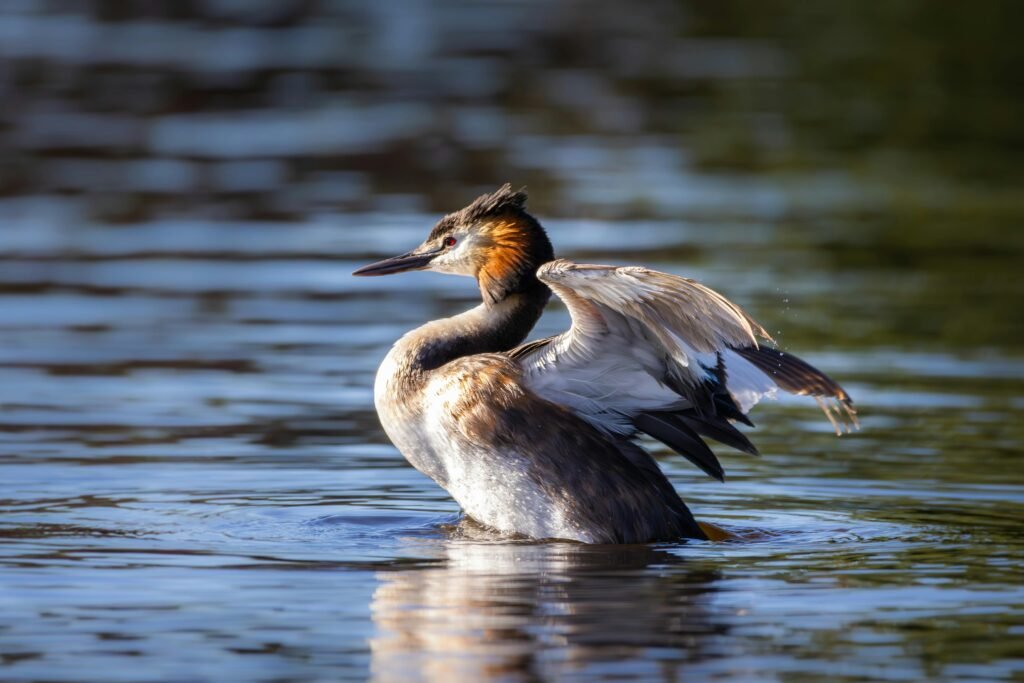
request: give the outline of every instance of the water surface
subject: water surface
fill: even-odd
[[[621,226],[550,220],[549,231],[564,255],[599,261],[641,263],[700,278],[743,304],[790,348],[839,377],[858,402],[863,430],[838,439],[811,401],[786,400],[757,408],[759,459],[718,449],[729,474],[725,486],[708,479],[673,455],[659,451],[661,464],[697,514],[745,536],[739,542],[591,548],[573,544],[502,542],[458,529],[458,508],[438,487],[406,465],[381,432],[372,408],[372,376],[389,343],[415,324],[471,306],[477,294],[468,280],[429,274],[362,280],[347,275],[356,264],[413,245],[433,217],[413,214],[340,216],[330,223],[266,224],[146,223],[127,230],[83,227],[74,247],[38,236],[27,245],[7,235],[2,269],[0,476],[5,483],[0,520],[0,646],[5,680],[81,680],[83,672],[103,672],[103,680],[196,680],[461,679],[613,678],[830,679],[1018,678],[1024,670],[1024,587],[1022,581],[1024,478],[1019,463],[1024,357],[996,322],[987,346],[965,348],[909,332],[908,317],[954,317],[965,289],[993,310],[1020,296],[1016,254],[984,257],[990,276],[969,282],[955,276],[979,257],[967,249],[943,254],[914,269],[861,258],[863,231],[839,243],[795,224],[733,221],[636,223],[624,249]],[[534,334],[557,332],[568,319],[554,306]]]

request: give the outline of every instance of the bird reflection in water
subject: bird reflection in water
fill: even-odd
[[[631,673],[656,680],[677,680],[688,667],[707,658],[715,636],[724,633],[728,627],[711,619],[710,603],[718,577],[717,572],[689,567],[681,557],[649,545],[592,546],[570,543],[485,543],[461,540],[442,540],[437,549],[439,565],[382,572],[370,607],[377,633],[371,640],[373,680],[480,681],[530,681],[564,673],[601,675],[629,663]],[[430,543],[422,538],[408,543]]]

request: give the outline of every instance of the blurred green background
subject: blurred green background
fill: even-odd
[[[395,0],[367,3],[332,0],[10,0],[0,11],[0,220],[7,230],[35,230],[40,222],[132,224],[165,217],[289,221],[346,212],[448,211],[504,181],[530,186],[532,207],[543,216],[606,219],[733,217],[769,220],[836,237],[829,256],[839,262],[899,269],[941,265],[943,274],[964,282],[1014,275],[1022,249],[1024,113],[1024,50],[1015,34],[1024,21],[1024,6],[1014,1],[766,2],[482,2]],[[1013,343],[1023,337],[1018,315],[980,296],[961,302],[952,290],[955,324],[926,301],[908,323],[924,340],[940,335],[957,344]]]
[[[44,193],[80,198],[87,216],[122,222],[170,212],[205,212],[257,218],[300,215],[321,207],[365,208],[413,197],[432,209],[448,209],[472,189],[515,179],[532,186],[544,212],[571,216],[580,211],[657,213],[657,199],[636,174],[658,163],[703,171],[753,172],[813,182],[818,174],[842,173],[871,196],[848,197],[853,209],[874,208],[881,199],[924,209],[953,204],[965,210],[1019,209],[1021,171],[1024,53],[1017,39],[1024,8],[1016,1],[764,2],[484,2],[393,0],[370,3],[321,0],[10,0],[0,11],[2,163],[0,189],[5,196]],[[639,148],[654,158],[630,159],[628,152]]]

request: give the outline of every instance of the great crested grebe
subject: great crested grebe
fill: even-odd
[[[795,356],[758,344],[758,338],[772,341],[764,329],[734,303],[692,280],[642,268],[579,264],[555,258],[544,228],[525,210],[526,194],[506,186],[441,219],[421,245],[408,253],[360,268],[354,275],[369,276],[424,269],[476,278],[484,302],[460,315],[427,323],[398,340],[376,373],[375,406],[387,434],[411,464],[447,490],[470,518],[503,533],[541,539],[566,539],[589,543],[636,543],[707,537],[651,455],[633,440],[642,432],[666,444],[716,479],[723,480],[723,469],[702,435],[753,455],[758,450],[731,422],[752,425],[745,413],[761,398],[781,390],[815,397],[838,433],[858,425],[850,397],[836,382]],[[561,334],[520,345],[542,313],[553,289],[571,314],[572,328]]]

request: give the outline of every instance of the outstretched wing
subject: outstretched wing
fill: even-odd
[[[732,420],[751,424],[745,413],[763,397],[774,395],[777,389],[815,396],[838,431],[857,425],[850,397],[830,378],[794,356],[760,345],[758,339],[771,340],[766,331],[736,305],[714,291],[690,279],[641,268],[578,264],[558,259],[539,268],[538,275],[565,303],[572,318],[572,328],[560,335],[526,344],[509,352],[522,366],[527,387],[548,400],[567,407],[598,428],[625,438],[640,430],[662,441],[719,480],[723,476],[721,465],[699,436],[707,436],[747,452],[756,453],[754,446],[733,426]]]

